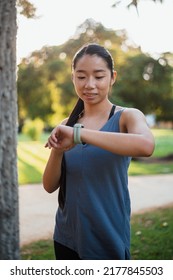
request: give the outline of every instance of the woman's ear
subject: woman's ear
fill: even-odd
[[[111,81],[111,85],[113,85],[115,83],[117,75],[117,72],[115,71],[113,71],[113,75]]]
[[[73,84],[74,82],[74,76],[72,72],[71,77]]]

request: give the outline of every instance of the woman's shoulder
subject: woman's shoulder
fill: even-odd
[[[69,118],[64,118],[66,119],[62,120],[61,125],[66,125],[67,122]]]
[[[120,113],[121,111],[123,116],[131,117],[135,117],[144,116],[143,112],[136,108],[132,108],[117,106],[115,112],[115,113],[120,111]]]
[[[120,119],[120,123],[121,131],[123,132],[127,132],[128,128],[131,127],[135,127],[140,124],[145,123],[146,123],[146,120],[144,114],[138,109],[134,108],[120,107],[122,108],[117,111],[122,111]]]

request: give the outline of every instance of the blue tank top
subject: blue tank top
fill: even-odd
[[[92,260],[130,259],[130,200],[128,188],[128,168],[130,161],[130,157],[118,155],[89,144],[79,144],[65,153],[66,165],[66,198],[65,205],[63,209],[58,208],[56,216],[56,222],[54,234],[54,240],[64,245],[77,252],[81,259]],[[119,120],[123,110],[115,113],[99,131],[120,132],[119,125]]]

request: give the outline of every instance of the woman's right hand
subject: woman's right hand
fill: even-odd
[[[66,151],[74,147],[73,132],[73,128],[69,126],[63,125],[58,125],[58,126],[54,128],[51,134],[48,139],[47,144],[46,142],[45,147],[48,147],[49,149],[53,148],[55,149],[59,149],[63,151]]]

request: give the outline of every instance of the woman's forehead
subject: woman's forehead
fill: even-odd
[[[77,61],[75,71],[80,71],[84,70],[88,68],[92,68],[96,70],[93,71],[98,71],[105,70],[105,68],[108,68],[107,65],[106,61],[101,57],[97,55],[92,55],[86,54],[84,55]]]

